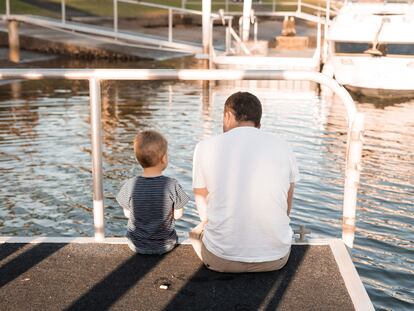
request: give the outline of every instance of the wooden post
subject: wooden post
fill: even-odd
[[[9,20],[8,23],[9,46],[9,59],[11,62],[18,63],[20,60],[19,34],[18,29],[19,26],[18,21],[14,20]]]

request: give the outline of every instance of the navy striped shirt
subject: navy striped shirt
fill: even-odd
[[[164,176],[150,177],[137,176],[128,180],[122,187],[116,198],[121,207],[130,211],[130,217],[128,221],[127,236],[138,250],[147,251],[162,251],[170,248],[177,243],[177,235],[175,230],[174,213],[174,209],[182,209],[189,200],[188,196],[183,190],[181,186],[176,179]]]

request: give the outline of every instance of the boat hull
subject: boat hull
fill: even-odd
[[[346,57],[336,56],[331,59],[330,63],[335,79],[341,84],[346,86],[351,90],[368,96],[379,97],[409,97],[414,95],[414,58],[390,57],[373,57],[369,56],[353,57]]]

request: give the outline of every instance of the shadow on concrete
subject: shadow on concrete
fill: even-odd
[[[308,249],[307,245],[303,247],[293,249],[290,257],[286,266],[282,270],[262,273],[220,273],[209,270],[204,267],[199,268],[176,294],[163,310],[267,310],[276,310],[301,264]]]
[[[107,310],[123,296],[130,289],[135,286],[138,281],[143,277],[169,255],[143,255],[135,254],[127,260],[105,277],[98,283],[94,285],[91,289],[68,307],[64,310]],[[144,293],[136,293],[140,295]]]
[[[65,246],[65,244],[58,244],[49,244],[46,246],[42,244],[38,244],[32,247],[31,247],[26,244],[13,245],[11,244],[6,247],[0,246],[0,250],[1,249],[5,248],[5,252],[1,251],[3,257],[8,252],[10,256],[10,254],[17,251],[23,247],[28,246],[29,248],[20,254],[5,265],[1,267],[0,282],[0,287],[2,287],[8,283],[19,277],[19,276],[38,264],[54,253],[56,252]]]
[[[7,247],[3,246],[6,244],[0,244],[0,262],[23,247],[25,245],[19,244],[12,244],[11,246]]]

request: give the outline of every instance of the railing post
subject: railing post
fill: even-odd
[[[228,24],[226,28],[226,40],[225,44],[226,48],[226,54],[228,54],[230,53],[231,43],[231,32],[232,23],[232,19],[229,19],[228,22]]]
[[[349,247],[353,246],[355,231],[355,220],[357,200],[357,192],[359,183],[361,167],[361,160],[363,141],[364,119],[364,115],[361,113],[356,113],[355,117],[351,125],[347,149],[347,153],[344,191],[343,212],[342,231],[342,238],[345,244]]]
[[[243,42],[244,42],[248,41],[249,37],[250,23],[252,3],[252,0],[244,0],[243,3],[243,7],[242,26],[242,34],[241,38]]]
[[[330,20],[330,0],[327,0],[326,3],[326,15],[324,29],[323,51],[323,62],[325,62],[327,61],[328,49],[328,44],[327,39],[329,26]]]
[[[301,13],[301,5],[302,1],[300,0],[298,0],[297,7],[297,12],[300,13]]]
[[[317,50],[319,55],[318,56],[318,60],[320,61],[322,56],[321,53],[321,26],[320,13],[318,13],[317,33]]]
[[[66,22],[66,11],[65,0],[61,0],[61,19],[63,24],[67,23]]]
[[[6,16],[9,17],[10,13],[10,0],[6,0]]]
[[[113,0],[113,25],[115,37],[115,39],[117,38],[118,30],[118,0]]]
[[[173,22],[173,13],[171,8],[169,8],[168,11],[168,41],[171,42],[172,42],[173,38],[173,30],[172,26]]]
[[[229,7],[228,0],[225,0],[225,12],[227,13],[229,11]]]
[[[210,49],[209,45],[211,40],[210,39],[211,34],[210,33],[210,28],[211,8],[211,0],[203,0],[202,3],[202,38],[203,52],[204,54],[208,54]]]
[[[102,151],[102,140],[101,117],[101,95],[100,80],[96,78],[90,78],[89,81],[90,103],[91,136],[92,156],[92,168],[93,190],[93,212],[94,222],[95,240],[102,240],[105,238],[104,223],[104,212],[103,189]]]
[[[275,12],[276,8],[275,0],[272,0],[272,12]]]

